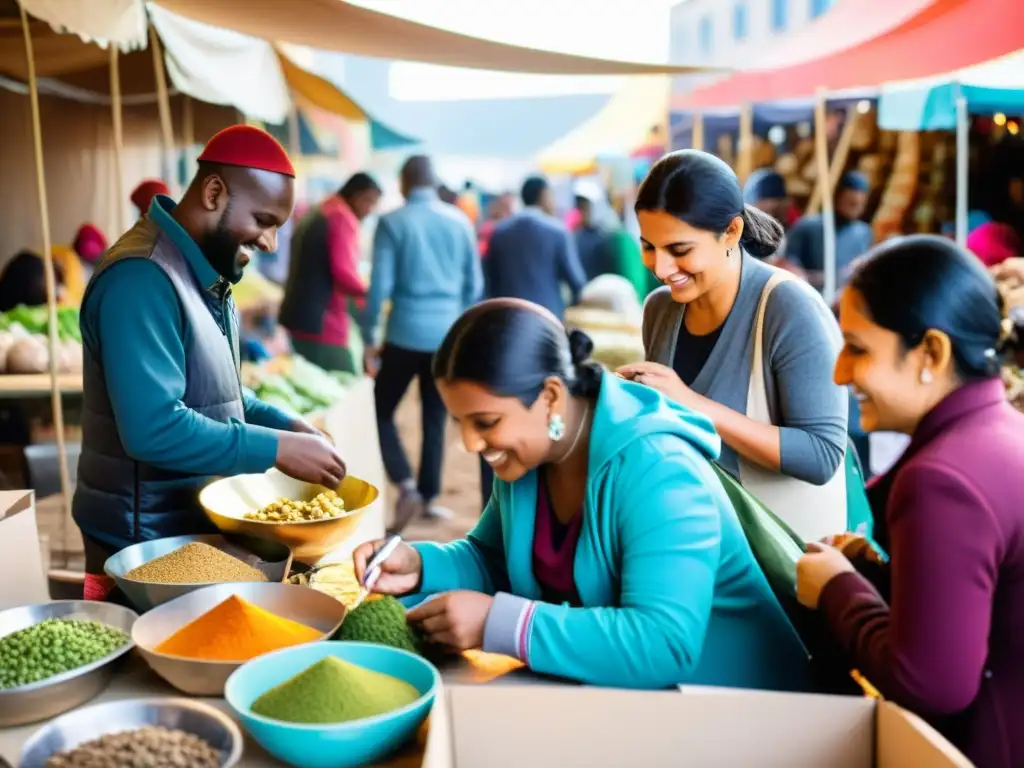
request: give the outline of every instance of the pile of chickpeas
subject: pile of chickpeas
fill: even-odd
[[[281,498],[256,511],[244,515],[245,519],[263,522],[286,523],[296,523],[330,519],[341,515],[346,512],[343,499],[334,491],[328,490],[319,494],[309,501],[298,501]]]

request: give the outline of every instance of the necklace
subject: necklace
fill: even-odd
[[[573,440],[564,456],[554,463],[561,464],[573,455],[585,428],[590,409],[590,404],[588,403]]]

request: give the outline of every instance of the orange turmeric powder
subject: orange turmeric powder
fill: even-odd
[[[275,650],[321,639],[325,633],[301,623],[281,617],[233,595],[183,627],[159,644],[154,650],[158,653],[201,660],[242,662]]]

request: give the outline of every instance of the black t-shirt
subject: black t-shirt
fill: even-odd
[[[685,385],[690,387],[698,376],[709,358],[724,328],[724,321],[717,329],[706,335],[694,335],[686,327],[685,320],[680,325],[673,362],[673,368]]]

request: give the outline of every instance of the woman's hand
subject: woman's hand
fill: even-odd
[[[418,552],[407,543],[401,542],[387,559],[380,565],[381,575],[372,587],[372,592],[389,595],[405,595],[417,590],[422,580],[422,560]],[[387,539],[379,539],[361,544],[353,553],[353,559],[356,578],[362,585],[368,563],[376,552],[384,545]]]
[[[879,553],[865,537],[859,534],[847,532],[823,538],[822,543],[837,549],[850,561],[859,558],[863,558],[869,561],[881,564],[883,561]]]
[[[624,366],[617,369],[616,373],[624,378],[653,388],[672,400],[692,408],[698,396],[683,382],[672,368],[653,362],[641,362]]]
[[[797,564],[797,598],[800,603],[809,609],[817,609],[822,591],[833,578],[845,572],[855,572],[854,567],[842,552],[829,545],[810,541],[807,545],[807,553],[800,558]]]
[[[494,597],[479,592],[464,590],[459,590],[442,594],[421,604],[407,614],[409,623],[417,624],[429,642],[457,651],[479,648],[483,645],[484,629]]]

